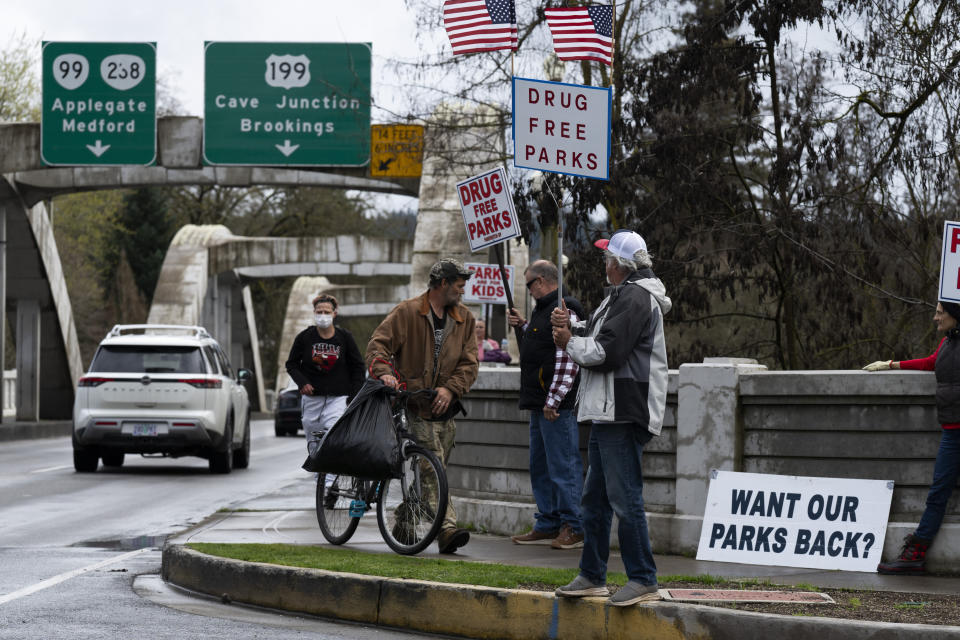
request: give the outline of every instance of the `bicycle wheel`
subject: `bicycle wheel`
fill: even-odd
[[[427,547],[436,537],[440,530],[447,506],[448,488],[445,472],[435,455],[418,445],[406,443],[401,478],[382,481],[378,502],[378,523],[382,536],[392,550],[400,554],[409,555],[418,553]]]
[[[331,544],[338,545],[346,543],[353,535],[359,525],[359,517],[350,517],[351,503],[355,500],[363,500],[365,496],[364,482],[357,478],[349,476],[334,476],[332,485],[328,488],[325,482],[326,474],[319,474],[317,479],[316,498],[316,509],[318,524],[325,539]]]

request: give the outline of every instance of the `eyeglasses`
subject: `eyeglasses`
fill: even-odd
[[[529,291],[530,290],[534,282],[535,282],[541,278],[541,276],[538,276],[526,282],[526,287]]]

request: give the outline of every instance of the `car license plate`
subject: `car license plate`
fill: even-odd
[[[158,436],[159,425],[155,423],[136,423],[132,425],[132,432],[134,436]]]

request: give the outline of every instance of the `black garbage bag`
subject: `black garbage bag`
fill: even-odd
[[[352,476],[367,479],[376,480],[400,476],[402,462],[399,438],[393,423],[390,389],[378,379],[369,377],[348,406],[339,420],[327,431],[315,452],[309,455],[302,467],[308,471]]]

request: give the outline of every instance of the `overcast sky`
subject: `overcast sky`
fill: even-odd
[[[203,41],[326,42],[371,42],[373,46],[373,87],[375,103],[390,106],[390,94],[398,89],[382,70],[384,60],[389,58],[414,59],[419,48],[414,41],[413,20],[401,0],[164,0],[155,3],[136,0],[4,0],[0,25],[1,45],[5,45],[13,35],[25,32],[30,39],[53,41],[116,41],[157,42],[158,73],[171,87],[189,115],[203,115]]]

